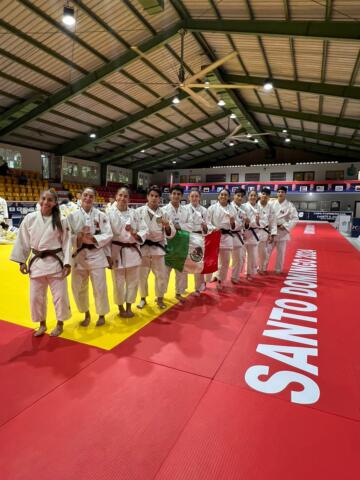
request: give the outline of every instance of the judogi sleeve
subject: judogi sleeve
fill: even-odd
[[[298,213],[296,209],[292,203],[290,203],[289,209],[289,211],[290,209],[288,218],[285,223],[283,223],[284,228],[289,232],[293,229],[298,222],[299,220]]]
[[[95,246],[98,248],[102,248],[103,247],[110,242],[113,237],[113,233],[111,227],[110,222],[107,216],[102,212],[100,212],[100,227],[101,233],[96,235],[94,235],[96,242]]]
[[[26,263],[31,251],[30,238],[28,227],[28,214],[22,222],[19,229],[15,242],[10,258],[11,260],[20,264],[22,263]]]
[[[64,256],[64,259],[63,264],[66,265],[71,265],[72,263],[72,241],[69,223],[65,218],[62,222],[63,229],[62,238],[62,248]]]
[[[188,208],[184,208],[183,211],[185,212],[186,210],[186,217],[183,222],[182,220],[180,223],[180,228],[185,231],[192,232],[192,225],[191,214]]]
[[[165,208],[162,208],[161,211],[163,215],[164,219],[168,220],[169,222],[169,226],[171,231],[169,235],[167,234],[165,229],[164,228],[164,233],[165,237],[169,239],[173,238],[176,234],[176,230],[174,225],[169,216]]]

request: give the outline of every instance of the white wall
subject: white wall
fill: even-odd
[[[230,182],[231,174],[239,173],[239,182],[245,182],[245,173],[260,173],[260,181],[265,182],[270,181],[270,172],[286,172],[286,181],[293,181],[293,172],[315,171],[315,181],[321,181],[325,180],[325,172],[329,170],[344,170],[344,179],[358,179],[358,174],[352,178],[347,175],[347,169],[353,164],[359,172],[360,168],[360,162],[350,162],[348,163],[335,163],[315,165],[317,164],[295,165],[270,166],[240,167],[207,168],[197,169],[180,169],[175,171],[179,173],[177,181],[173,170],[156,173],[153,177],[153,183],[170,183],[171,174],[173,174],[173,182],[179,183],[180,175],[201,175],[202,179],[201,182],[204,183],[207,174],[226,174],[226,182]]]
[[[22,159],[22,166],[21,168],[25,170],[29,170],[38,172],[42,173],[42,166],[40,154],[41,152],[38,150],[31,149],[8,144],[0,143],[0,149],[5,149],[5,157],[12,155],[15,152],[20,152]],[[4,156],[4,152],[0,152],[0,156]]]

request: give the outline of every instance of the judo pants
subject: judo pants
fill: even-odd
[[[140,295],[142,299],[148,296],[148,277],[151,270],[154,274],[155,280],[155,294],[157,298],[162,298],[167,290],[168,282],[168,273],[167,268],[165,264],[164,256],[160,255],[155,256],[142,256],[142,264],[140,267],[140,276],[139,283]]]
[[[184,294],[188,286],[188,274],[184,272],[180,272],[180,271],[174,269],[175,273],[175,288],[176,294],[180,294],[180,295]],[[167,285],[168,285],[172,268],[166,267],[167,269],[168,276]]]
[[[56,318],[58,322],[63,322],[71,317],[71,313],[67,287],[67,278],[62,278],[61,273],[33,278],[30,278],[30,297],[31,317],[33,322],[37,322],[46,321],[47,309],[47,291],[49,286],[51,292],[56,314]]]
[[[114,303],[118,305],[122,305],[126,302],[131,304],[135,302],[138,288],[139,280],[140,266],[133,266],[135,267],[112,269]]]
[[[260,271],[266,272],[272,248],[272,245],[270,244],[266,241],[260,241],[258,245],[258,264]]]
[[[245,258],[246,250],[245,246],[241,246],[237,247],[234,247],[232,251],[232,279],[235,280],[239,280],[242,271]]]
[[[282,241],[277,241],[273,243],[272,251],[276,250],[276,254],[275,271],[280,274],[283,270],[286,252],[287,243],[287,239]]]
[[[195,288],[196,291],[199,291],[201,287],[201,286],[205,284],[205,276],[206,275],[197,273],[198,274],[194,274]]]
[[[78,310],[82,313],[89,311],[89,278],[90,276],[95,300],[96,313],[100,316],[107,314],[110,310],[108,297],[105,268],[98,268],[90,270],[83,270],[74,268],[72,274],[72,288],[73,294]]]
[[[247,261],[246,262],[246,274],[249,275],[255,275],[257,272],[257,268],[258,258],[257,260],[258,252],[258,245],[256,244],[246,244]]]

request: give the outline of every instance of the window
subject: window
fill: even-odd
[[[260,173],[245,173],[245,182],[259,182],[260,180]]]
[[[235,173],[232,173],[231,176],[230,181],[234,183],[239,182],[239,174]]]
[[[189,175],[189,183],[201,183],[201,175]]]
[[[206,183],[210,183],[215,182],[215,183],[220,182],[218,183],[225,182],[226,182],[226,174],[209,174],[208,176],[207,174],[205,179]]]
[[[314,171],[308,171],[304,172],[294,172],[293,175],[293,180],[296,181],[314,181],[315,173]]]
[[[271,172],[270,175],[270,181],[286,181],[286,172]]]
[[[325,178],[327,180],[344,180],[344,170],[329,170],[331,171],[326,171]]]
[[[8,167],[11,168],[18,169],[22,168],[22,156],[20,152],[16,151],[10,149],[0,148],[0,157],[2,157],[2,159],[8,163]]]
[[[50,166],[49,155],[45,153],[41,153],[42,169],[42,175],[44,179],[49,179],[50,177]]]

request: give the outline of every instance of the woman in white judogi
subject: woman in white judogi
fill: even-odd
[[[260,225],[258,231],[257,229],[259,239],[258,250],[258,273],[262,275],[266,273],[272,246],[275,236],[277,233],[277,228],[274,211],[272,205],[269,200],[271,192],[269,188],[264,187],[261,192],[259,201],[257,205],[259,210],[260,220]]]
[[[245,220],[245,225],[244,238],[246,250],[246,271],[247,279],[251,280],[253,275],[255,275],[257,271],[258,255],[258,248],[259,238],[258,234],[260,225],[260,218],[259,209],[257,203],[257,194],[255,190],[251,190],[248,195],[248,201],[242,206],[246,217]]]
[[[274,211],[276,224],[277,224],[277,234],[274,240],[273,249],[277,250],[275,269],[277,274],[281,274],[283,271],[287,243],[290,239],[290,232],[299,221],[297,210],[291,202],[286,199],[287,188],[284,186],[280,186],[277,191],[277,200],[271,203]]]
[[[147,237],[144,243],[141,247],[142,259],[140,270],[139,291],[140,289],[141,300],[137,308],[142,309],[146,304],[146,298],[148,295],[148,277],[151,269],[155,277],[155,292],[157,299],[157,303],[160,308],[166,308],[163,298],[168,286],[168,272],[164,261],[166,238],[174,238],[176,231],[174,226],[166,214],[160,206],[161,192],[158,186],[149,186],[147,197],[148,203],[137,210],[139,217],[147,226],[148,230]]]
[[[191,232],[192,228],[190,220],[190,212],[186,206],[180,203],[183,196],[183,188],[180,186],[173,186],[170,190],[170,201],[163,209],[169,219],[173,224],[177,232],[178,231],[183,230]],[[182,297],[186,290],[188,283],[188,274],[185,272],[181,272],[175,269],[175,282],[176,298],[182,302],[184,301],[184,297]],[[169,278],[172,268],[168,267],[167,266]]]
[[[113,235],[108,218],[104,213],[93,207],[95,196],[95,191],[91,188],[86,188],[82,194],[80,208],[68,216],[68,221],[71,229],[73,246],[73,262],[72,285],[73,294],[79,311],[86,314],[84,319],[79,325],[87,327],[91,319],[89,309],[89,277],[90,277],[93,289],[95,300],[96,311],[99,316],[96,325],[101,327],[105,322],[105,315],[110,311],[107,291],[106,276],[105,268],[109,266],[109,261],[104,248],[111,240]]]
[[[242,203],[243,199],[246,195],[246,191],[241,188],[237,188],[234,193],[234,197],[231,203],[237,214],[237,221],[238,225],[235,230],[233,239],[232,262],[232,273],[231,280],[233,284],[238,284],[240,280],[240,275],[242,271],[245,258],[246,254],[246,250],[244,238],[245,216]]]
[[[217,288],[220,292],[223,287],[223,283],[226,279],[229,267],[231,254],[233,247],[234,231],[238,225],[237,220],[236,222],[237,213],[234,208],[229,202],[229,193],[225,188],[219,192],[217,203],[210,206],[208,210],[209,220],[215,228],[221,230],[221,236],[219,254],[218,271],[215,276],[217,280]]]
[[[110,224],[114,235],[111,245],[111,256],[114,302],[118,305],[120,316],[127,318],[135,316],[130,307],[135,301],[138,289],[140,266],[142,262],[142,258],[139,246],[145,242],[148,230],[144,221],[140,220],[136,210],[128,208],[129,196],[129,190],[125,187],[121,187],[116,194],[116,199],[109,213]],[[126,305],[124,309],[124,302]]]
[[[185,206],[189,210],[191,219],[191,231],[200,235],[206,235],[214,230],[209,220],[208,211],[204,206],[200,205],[200,192],[196,190],[192,190],[189,195],[189,204]],[[206,288],[205,275],[200,273],[194,273],[195,287],[195,296],[199,296]]]
[[[40,201],[40,210],[27,214],[20,226],[10,259],[20,264],[20,271],[24,274],[30,274],[30,304],[32,321],[41,323],[39,329],[35,332],[35,336],[42,336],[47,329],[46,323],[47,307],[47,291],[49,286],[52,296],[58,325],[51,331],[51,336],[59,336],[63,330],[63,322],[71,317],[71,313],[68,295],[66,278],[71,272],[71,239],[68,225],[66,220],[61,220],[57,196],[55,192],[47,190],[42,193]],[[25,264],[29,258],[29,263]]]

